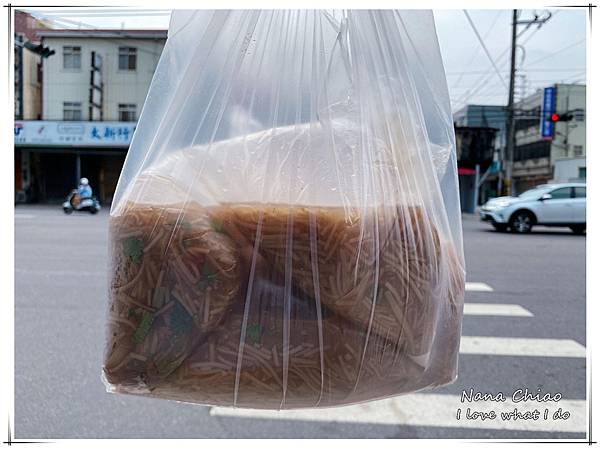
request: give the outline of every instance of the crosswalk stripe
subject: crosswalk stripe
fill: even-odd
[[[571,358],[586,358],[586,348],[574,340],[564,339],[540,338],[491,337],[471,336],[461,336],[460,352],[464,354],[476,354],[510,356],[562,357]]]
[[[67,270],[62,270],[30,269],[16,268],[15,273],[19,274],[23,274],[39,276],[45,276],[49,277],[53,276],[80,277],[106,277],[106,273],[103,271],[79,271],[75,272]]]
[[[528,317],[532,317],[533,315],[530,311],[517,304],[501,304],[493,303],[495,304],[483,303],[464,303],[464,314],[467,315],[501,316]]]
[[[557,402],[512,402],[511,393],[504,393],[507,397],[505,402],[482,401],[463,404],[459,395],[427,394],[419,393],[339,408],[276,411],[214,407],[209,411],[211,416],[262,419],[369,424],[446,427],[476,429],[494,429],[563,432],[586,432],[586,400],[574,400],[562,399]],[[520,413],[540,411],[539,420],[525,419],[502,419],[501,412],[509,413],[517,408]],[[466,419],[467,407],[472,418],[474,411],[487,412],[496,411],[496,419],[477,420]],[[560,408],[571,415],[567,419],[554,419],[553,415]],[[461,420],[457,419],[457,411],[461,408]],[[543,419],[546,407],[548,411],[547,421]]]
[[[466,282],[465,285],[465,290],[467,291],[480,292],[492,292],[494,291],[492,287],[485,283],[481,282]]]

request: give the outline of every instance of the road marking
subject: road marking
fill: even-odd
[[[557,357],[576,358],[586,358],[586,348],[574,340],[564,339],[540,338],[515,338],[468,336],[461,337],[460,352],[464,354],[477,354],[511,356]]]
[[[460,403],[460,396],[454,395],[416,393],[393,398],[345,407],[318,409],[277,411],[215,407],[210,409],[210,416],[232,417],[239,418],[349,423],[366,424],[424,426],[460,428],[563,432],[586,432],[586,401],[564,399],[557,402],[538,403],[534,402],[512,402],[512,391],[504,393],[507,397],[505,402],[484,401],[469,403]],[[539,420],[525,419],[511,419],[503,420],[500,413],[511,413],[516,407],[520,413],[539,410],[541,414]],[[473,411],[485,412],[496,411],[496,419],[477,420],[466,420],[465,415],[468,407],[472,416]],[[553,419],[553,415],[559,408],[571,414],[568,419]],[[548,420],[543,420],[543,412],[548,408]],[[456,418],[458,408],[462,409],[460,421]]]
[[[479,282],[466,282],[465,285],[465,290],[467,291],[482,292],[492,292],[494,291],[492,287],[485,283]]]
[[[36,269],[26,269],[16,268],[14,273],[23,274],[33,275],[40,276],[64,276],[73,277],[75,280],[79,277],[106,277],[106,273],[103,271],[91,271],[69,270],[58,270]]]
[[[473,303],[464,303],[464,315],[489,316],[503,316],[526,317],[533,317],[533,314],[528,310],[517,304],[503,304]]]
[[[16,214],[15,212],[14,217],[17,218],[24,218],[28,219],[35,218],[35,215],[27,214]]]

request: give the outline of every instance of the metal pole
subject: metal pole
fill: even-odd
[[[78,153],[76,153],[76,185],[79,185],[79,181],[81,178],[81,163],[80,154]]]
[[[564,122],[565,124],[565,135],[564,144],[565,148],[564,153],[565,151],[565,157],[569,157],[569,122]],[[570,90],[570,86],[571,85],[567,86],[566,99],[566,112],[568,115],[569,111],[569,104]],[[558,93],[558,85],[557,87],[557,95]]]
[[[16,36],[15,41],[16,52],[15,57],[15,96],[17,107],[15,119],[21,120],[25,118],[24,113],[24,102],[23,95],[24,91],[23,86],[23,60],[24,56],[23,45],[21,36]]]
[[[476,211],[478,204],[479,193],[480,183],[480,165],[476,163],[475,170],[475,181],[474,185],[473,206],[473,213],[476,213]]]
[[[516,54],[517,28],[517,21],[518,11],[513,9],[512,25],[511,48],[510,80],[509,85],[509,92],[507,108],[506,135],[505,168],[505,182],[507,195],[512,195],[513,191],[512,174],[512,166],[515,140],[514,137],[515,132],[514,113],[514,98],[515,76]]]

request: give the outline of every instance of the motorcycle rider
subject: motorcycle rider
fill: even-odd
[[[83,177],[80,179],[80,183],[78,187],[78,194],[81,200],[85,199],[93,197],[92,196],[92,189],[87,178]]]
[[[88,211],[93,214],[96,214],[101,208],[99,201],[94,197],[92,195],[92,189],[87,178],[84,177],[80,179],[78,187],[72,190],[63,204],[63,210],[67,215],[75,211]]]

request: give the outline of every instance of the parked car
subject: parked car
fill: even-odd
[[[586,229],[586,183],[565,183],[563,184],[547,184],[538,186],[521,194],[517,197],[508,196],[491,199],[480,208],[480,216],[481,220],[490,222],[497,231],[504,231],[510,228],[513,232],[524,233],[529,233],[534,225],[553,226],[567,226],[577,234],[583,234]]]

